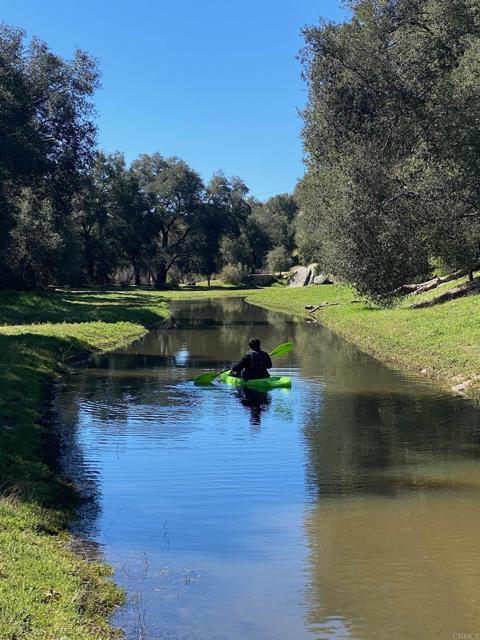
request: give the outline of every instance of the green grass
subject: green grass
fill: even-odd
[[[328,285],[282,289],[278,288],[261,290],[249,295],[248,300],[261,306],[306,316],[305,305],[317,305],[335,302],[341,304],[320,309],[313,314],[317,320],[357,345],[362,350],[384,361],[403,368],[419,372],[449,389],[462,382],[473,381],[466,388],[467,395],[480,400],[480,324],[478,320],[480,313],[480,296],[461,298],[425,309],[412,309],[413,303],[432,298],[463,281],[451,282],[420,296],[406,298],[396,307],[388,309],[375,308],[363,302],[352,304],[352,300],[360,300],[359,296],[350,287],[339,285]]]
[[[101,563],[87,563],[68,549],[68,524],[78,499],[74,489],[66,480],[54,474],[48,466],[45,453],[50,446],[49,399],[52,380],[62,374],[67,364],[95,352],[111,350],[127,345],[144,334],[150,328],[161,326],[169,316],[169,300],[238,295],[245,292],[231,287],[197,287],[163,291],[135,289],[55,290],[44,292],[0,292],[0,496],[0,572],[0,640],[101,640],[116,637],[117,633],[107,623],[108,615],[123,595],[107,577],[110,569]]]
[[[0,503],[0,602],[1,606],[0,623],[0,637],[12,640],[27,638],[34,640],[57,640],[61,638],[81,640],[116,638],[117,633],[106,624],[106,617],[116,603],[121,601],[121,592],[105,577],[110,573],[107,566],[97,563],[87,563],[67,549],[65,536],[62,532],[65,526],[64,513],[40,508],[39,504],[4,498]]]

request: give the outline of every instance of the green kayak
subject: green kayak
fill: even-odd
[[[292,384],[290,378],[285,376],[279,377],[273,377],[258,379],[253,379],[246,381],[242,378],[232,376],[227,373],[229,372],[225,372],[218,375],[221,382],[237,386],[263,390],[267,390],[277,388],[290,388]]]

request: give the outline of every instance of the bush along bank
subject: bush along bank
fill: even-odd
[[[319,322],[356,345],[363,351],[387,363],[417,373],[421,376],[431,380],[450,392],[461,394],[480,401],[480,326],[478,322],[480,311],[480,295],[472,295],[429,306],[412,306],[441,296],[448,290],[459,286],[465,279],[447,283],[434,290],[413,297],[409,296],[393,308],[377,308],[360,299],[352,288],[341,285],[326,285],[297,288],[270,288],[249,294],[247,301],[261,306],[302,316]]]

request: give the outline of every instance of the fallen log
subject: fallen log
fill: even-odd
[[[336,302],[327,302],[317,305],[305,305],[304,309],[307,311],[311,314],[315,313],[317,311],[326,307],[333,306],[338,306],[344,303]]]
[[[416,283],[406,284],[394,290],[393,294],[397,295],[406,294],[419,295],[428,291],[434,289],[440,285],[448,282],[468,275],[469,271],[464,270],[458,270],[445,276],[439,276],[421,283]]]
[[[429,300],[414,304],[411,308],[417,309],[420,308],[432,307],[438,304],[442,304],[448,301],[465,296],[479,294],[480,292],[480,278],[476,278],[471,281],[462,284],[449,290],[438,296]]]

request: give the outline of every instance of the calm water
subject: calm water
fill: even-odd
[[[455,634],[480,633],[480,412],[465,400],[441,396],[437,390],[382,366],[325,329],[248,305],[239,299],[181,302],[172,306],[178,328],[150,334],[126,351],[99,358],[70,377],[58,398],[58,411],[66,442],[65,467],[79,481],[89,499],[78,518],[77,531],[97,541],[130,600],[113,618],[129,639],[222,640],[380,639],[397,640],[452,640]],[[194,387],[190,380],[205,369],[220,369],[243,353],[249,337],[258,335],[269,349],[290,338],[296,343],[295,353],[279,361],[275,371],[293,377],[293,388],[256,396],[219,384],[206,388]]]

